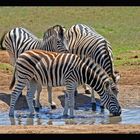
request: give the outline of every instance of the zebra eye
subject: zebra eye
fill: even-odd
[[[119,94],[117,93],[119,92],[117,88],[113,87],[112,90],[115,95]]]

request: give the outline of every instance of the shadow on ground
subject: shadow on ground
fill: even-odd
[[[86,95],[82,93],[78,93],[76,97],[75,95],[75,107],[80,107],[86,104],[89,105],[91,102],[91,97]],[[26,97],[25,95],[21,95],[18,100],[15,107],[15,110],[26,109],[28,109],[27,100],[26,102]],[[10,105],[10,103],[11,95],[6,93],[0,93],[0,100],[7,104],[9,107]],[[59,95],[58,98],[60,101],[62,107],[64,107],[64,97],[66,96],[62,95]],[[96,101],[99,105],[100,100],[99,102],[99,99],[96,98]]]
[[[76,97],[75,95],[75,105],[76,107],[80,107],[86,104],[92,103],[91,102],[91,97],[86,95],[87,94],[79,93],[78,93]],[[64,97],[66,96],[62,95],[59,95],[61,96],[58,96],[59,101],[60,100],[62,107],[64,107]],[[100,104],[100,100],[96,98],[95,99],[98,104]]]
[[[16,104],[16,105],[15,109],[18,110],[23,109],[27,109],[28,107],[26,100],[26,99],[25,95],[21,95],[18,100]],[[10,106],[10,103],[11,95],[6,93],[0,93],[0,100],[4,102],[9,106]]]

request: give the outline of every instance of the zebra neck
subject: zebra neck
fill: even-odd
[[[43,46],[44,46],[44,44],[43,39],[38,39],[38,49],[45,50]]]
[[[102,93],[104,88],[104,84],[103,84],[105,80],[109,78],[109,77],[105,71],[98,65],[95,63],[93,67],[92,65],[92,69],[90,66],[85,66],[85,69],[83,66],[83,72],[82,70],[83,76],[83,82],[87,84],[97,92],[100,93]]]

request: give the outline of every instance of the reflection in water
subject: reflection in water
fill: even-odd
[[[112,117],[108,117],[108,120],[110,124],[116,124],[122,121],[122,117],[120,116],[116,116]]]
[[[55,110],[50,110],[47,108],[43,108],[32,117],[29,117],[29,116],[26,111],[27,110],[23,110],[21,114],[17,111],[14,113],[16,114],[15,118],[10,117],[9,119],[8,112],[1,112],[0,115],[0,125],[67,125],[74,124],[72,125],[89,124],[89,125],[96,124],[140,124],[140,108],[128,109],[122,109],[122,113],[121,116],[110,117],[108,112],[106,109],[103,113],[98,107],[96,112],[94,112],[90,109],[80,107],[76,110],[75,111],[75,118],[63,117],[62,112],[63,112],[63,108],[58,108]]]
[[[27,118],[26,125],[34,125],[34,123],[33,118]]]
[[[29,115],[22,113],[24,114],[16,115],[16,117],[14,118],[10,118],[11,124],[12,125],[19,125],[23,124],[28,125],[67,125],[74,124],[72,125],[85,124],[100,124],[115,123],[119,123],[121,121],[121,117],[109,117],[108,113],[106,111],[104,112],[96,111],[98,112],[92,112],[92,110],[82,110],[82,107],[80,110],[76,110],[76,114],[74,118],[64,117],[63,116],[61,113],[62,111],[62,109],[58,109],[52,112],[47,112],[49,113],[45,114],[45,109],[43,114],[43,111],[41,111],[34,116],[32,117],[27,116]]]
[[[8,117],[10,118],[11,125],[16,125],[15,120],[16,119],[12,117]]]

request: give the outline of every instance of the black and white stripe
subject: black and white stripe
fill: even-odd
[[[28,50],[34,49],[38,49],[50,51],[62,52],[66,52],[68,51],[66,47],[67,47],[63,33],[64,32],[63,28],[59,25],[57,25],[52,27],[51,27],[46,31],[44,35],[44,39],[43,40],[38,38],[32,33],[26,29],[21,27],[17,27],[4,34],[1,40],[1,42],[2,48],[6,48],[10,56],[10,58],[12,65],[14,65],[16,60],[20,54]],[[47,34],[47,40],[45,36],[45,35]]]
[[[102,67],[107,73],[114,81],[116,83],[117,83],[120,76],[115,74],[114,69],[113,62],[113,58],[112,49],[110,43],[102,36],[98,33],[92,28],[87,26],[88,25],[80,24],[76,24],[69,28],[66,32],[66,36],[68,43],[68,47],[71,53],[79,55],[83,57],[91,57],[96,62],[102,66]],[[95,103],[94,95],[94,91],[92,89],[92,102]],[[86,92],[89,93],[89,88],[85,86],[84,87]]]
[[[95,90],[99,95],[104,106],[114,115],[120,115],[121,113],[121,109],[119,103],[115,94],[114,95],[114,90],[112,90],[112,85],[116,85],[115,84],[111,77],[109,77],[102,67],[89,58],[84,58],[82,59],[78,56],[74,54],[68,53],[58,53],[39,50],[31,50],[25,52],[20,55],[16,62],[15,69],[17,73],[16,81],[17,79],[17,81],[15,86],[12,92],[10,107],[9,115],[12,116],[14,115],[14,108],[19,95],[25,86],[28,84],[30,85],[29,88],[27,92],[27,101],[29,106],[30,114],[34,113],[33,101],[34,91],[36,90],[35,86],[37,82],[38,83],[44,86],[56,87],[57,86],[66,86],[65,102],[65,106],[63,114],[66,115],[68,114],[68,110],[70,107],[70,116],[73,117],[74,115],[74,93],[75,89],[79,84],[83,84],[85,83],[87,84]],[[13,76],[13,80],[12,80],[10,88],[14,87],[15,81],[15,76]],[[30,82],[34,77],[34,83],[30,84]]]
[[[28,50],[37,49],[45,50],[49,51],[62,52],[68,52],[68,50],[65,37],[64,36],[64,28],[60,25],[56,25],[47,29],[47,30],[44,34],[43,40],[38,38],[32,33],[26,29],[21,27],[19,27],[15,28],[4,34],[1,40],[1,47],[6,49],[7,50],[10,57],[11,63],[14,67],[16,60],[20,54]],[[37,109],[38,108],[40,104],[39,101],[39,94],[36,95],[36,96],[36,101],[35,105]],[[38,90],[38,94],[40,92],[41,92],[41,88],[39,84],[37,90]],[[52,103],[52,107],[55,107],[55,103],[54,106]]]

